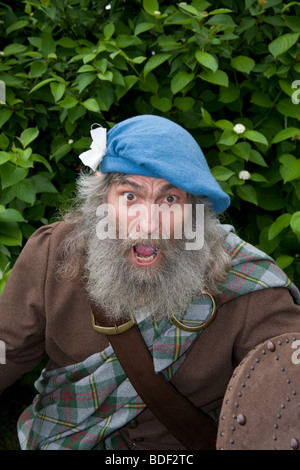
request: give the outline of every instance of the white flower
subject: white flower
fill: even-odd
[[[107,130],[98,124],[97,123],[98,127],[94,128],[92,126],[90,131],[92,139],[93,140],[91,145],[90,150],[86,151],[79,155],[79,157],[84,164],[90,167],[94,172],[102,160],[105,154],[106,146],[106,134]]]
[[[69,139],[68,141],[68,145],[69,143],[70,145],[74,143],[73,139]]]
[[[244,125],[242,124],[237,124],[233,127],[233,132],[234,130],[237,134],[241,134],[244,133],[246,129]]]
[[[243,180],[247,180],[251,178],[251,174],[247,171],[245,170],[241,170],[243,171],[240,171],[239,175],[239,179]]]
[[[154,15],[161,15],[161,12],[157,10],[155,10],[154,13]]]

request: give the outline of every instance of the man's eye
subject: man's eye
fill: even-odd
[[[127,201],[131,202],[136,200],[136,196],[132,193],[128,192],[124,193],[123,195]]]
[[[164,200],[164,202],[165,202],[169,204],[171,204],[177,201],[178,199],[178,197],[173,195],[168,195],[170,196],[166,196]]]

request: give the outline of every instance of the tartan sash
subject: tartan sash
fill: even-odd
[[[34,449],[49,450],[69,449],[76,450],[96,450],[126,448],[117,431],[142,412],[146,406],[136,392],[127,378],[111,346],[103,351],[95,354],[80,363],[50,371],[43,371],[35,386],[38,392],[32,405],[23,412],[18,422],[18,431],[19,441],[22,449],[30,450]],[[225,246],[233,261],[227,280],[222,286],[222,294],[215,299],[218,307],[225,303],[250,292],[271,287],[285,287],[291,290],[295,303],[300,304],[300,292],[269,256],[239,238],[230,225],[221,225],[220,229],[225,238]],[[162,372],[169,381],[184,361],[187,353],[196,339],[200,336],[201,332],[189,332],[180,330],[166,320],[160,321],[148,317],[137,325],[152,355],[155,372]],[[206,295],[201,294],[193,297],[184,314],[182,322],[194,326],[209,318],[212,308],[211,299]]]

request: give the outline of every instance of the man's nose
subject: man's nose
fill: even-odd
[[[150,204],[143,204],[140,211],[138,229],[139,231],[148,235],[152,235],[153,234],[159,230],[159,219],[158,212],[156,209],[156,204],[152,204],[148,203]]]

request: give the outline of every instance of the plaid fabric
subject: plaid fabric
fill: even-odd
[[[127,449],[117,430],[137,416],[146,406],[136,392],[127,378],[110,345],[105,350],[90,357],[81,363],[50,371],[43,371],[35,385],[38,392],[32,405],[23,412],[18,423],[18,434],[21,448],[28,450],[34,449],[51,450],[67,449],[80,450]],[[270,287],[285,287],[290,289],[296,303],[300,304],[300,293],[283,272],[276,266],[271,258],[239,238],[231,226],[224,225],[220,227],[226,239],[226,248],[232,259],[232,268],[222,289],[222,293],[216,300],[219,306],[249,292]],[[138,324],[141,333],[152,355],[155,371],[161,372],[170,380],[183,362],[189,349],[201,333],[192,333],[180,330],[167,321],[158,321],[147,318]],[[210,316],[212,305],[209,296],[200,294],[194,297],[188,306],[181,321],[191,325],[200,324]]]

